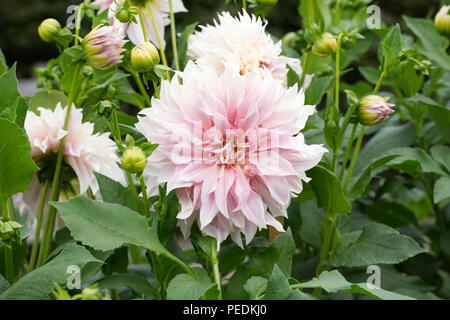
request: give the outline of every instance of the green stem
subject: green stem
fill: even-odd
[[[34,265],[35,265],[40,237],[42,223],[42,219],[45,206],[46,202],[46,199],[49,187],[49,180],[46,180],[43,187],[41,194],[40,202],[39,205],[39,209],[37,217],[37,222],[34,241],[30,260],[28,267],[28,272],[30,272],[34,269]]]
[[[387,71],[385,67],[381,74],[379,79],[373,92],[373,95],[376,95],[378,92],[381,86],[383,81],[387,75]]]
[[[345,193],[347,190],[353,171],[361,147],[362,141],[364,137],[365,126],[363,125],[362,125],[358,138],[355,148],[347,175],[343,188]]]
[[[136,190],[134,182],[131,174],[129,173],[131,172],[126,171],[126,174],[130,191],[131,191],[134,205],[136,211],[141,213]]]
[[[4,246],[5,266],[5,277],[7,281],[11,284],[13,284],[14,280],[14,272],[13,255],[12,248],[9,244]]]
[[[7,281],[11,284],[14,282],[14,271],[12,251],[12,247],[9,245],[5,243],[4,249],[5,267],[5,277]],[[0,197],[0,204],[2,212],[2,219],[4,222],[9,221],[9,215],[8,210],[7,199]]]
[[[138,86],[140,91],[144,98],[148,107],[150,108],[151,106],[151,101],[149,96],[140,78],[140,74],[133,70],[126,70],[129,71],[135,80]]]
[[[142,14],[140,9],[136,7],[134,7],[138,13],[141,25],[141,26],[143,33],[144,41],[147,42],[148,42],[148,39],[145,25]]]
[[[155,97],[158,98],[160,97],[160,90],[158,85],[156,81],[153,81],[153,84],[155,92]]]
[[[144,208],[144,214],[149,220],[151,216],[150,215],[149,205],[148,201],[147,192],[145,181],[143,176],[141,175],[140,179],[139,179],[143,198]]]
[[[180,68],[178,56],[176,33],[176,28],[174,14],[172,0],[169,0],[170,13],[171,27],[171,32],[172,44],[174,58],[176,71],[177,70],[180,70]]]
[[[343,180],[345,171],[350,153],[353,143],[354,137],[356,133],[357,125],[357,123],[356,122],[353,126],[346,149],[344,155],[343,161],[341,167],[339,176],[339,180],[342,181]]]
[[[76,22],[75,35],[75,45],[76,47],[79,43],[79,34],[81,26],[81,17],[84,4],[85,3],[83,3],[79,5],[77,12]]]
[[[153,25],[156,35],[160,51],[161,58],[163,63],[167,68],[168,66],[167,61],[163,47],[162,41],[160,35],[158,27],[156,23],[155,17],[153,11],[152,6],[149,1],[148,3],[148,7],[150,11],[151,16]],[[168,77],[170,76],[168,72],[166,72]]]
[[[219,267],[218,254],[217,241],[215,238],[211,238],[211,263],[213,267],[214,279],[219,291],[219,295],[218,299],[222,301],[222,289],[220,275]]]
[[[120,130],[118,118],[116,110],[113,110],[113,115],[115,127],[115,139],[117,143],[122,144],[122,140]]]
[[[56,216],[56,208],[50,205],[47,214],[45,228],[38,259],[38,267],[42,265],[50,252]],[[55,172],[52,184],[52,191],[50,199],[52,201],[58,201],[59,197],[60,189],[61,172],[63,161],[63,156],[65,140],[65,136],[61,141],[58,152]],[[67,108],[63,129],[66,131],[69,123],[72,106],[74,100],[76,83],[82,66],[80,63],[76,68],[69,93]]]
[[[339,113],[340,107],[340,64],[341,46],[342,38],[343,34],[341,33],[338,38],[337,44],[336,59],[336,71],[335,82],[336,80],[335,89],[335,104],[338,111]]]
[[[247,11],[247,7],[246,0],[242,0],[242,5],[244,10]]]
[[[330,249],[332,241],[332,237],[335,225],[336,216],[331,210],[331,202],[328,206],[326,215],[324,219],[323,232],[324,237],[323,239],[323,243],[320,255],[319,263],[316,270],[316,276],[320,276],[319,275],[328,268],[324,264],[330,257]],[[314,290],[315,295],[319,294],[321,290],[319,287]]]
[[[15,211],[14,204],[12,198],[13,197],[9,197],[7,200],[7,202],[9,209],[10,220],[13,221],[15,221]]]
[[[304,55],[302,63],[302,73],[300,81],[300,89],[303,88],[303,87],[307,72],[307,68],[309,61],[309,51],[308,51],[304,53]]]

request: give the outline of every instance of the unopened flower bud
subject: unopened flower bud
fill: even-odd
[[[294,32],[289,32],[282,38],[282,42],[285,46],[290,47],[294,47],[295,43],[297,40],[297,34]]]
[[[358,108],[358,112],[359,122],[364,125],[372,125],[377,124],[389,118],[389,116],[395,111],[390,108],[396,105],[387,103],[388,98],[384,98],[376,95],[369,95],[361,100]]]
[[[123,168],[127,171],[134,174],[138,174],[142,173],[147,163],[147,158],[144,152],[143,152],[141,148],[137,147],[133,147],[131,148],[126,150],[123,155],[121,160]]]
[[[256,4],[267,7],[274,6],[277,4],[278,0],[256,0]]]
[[[348,36],[343,36],[341,40],[341,45],[343,49],[348,50],[353,48],[356,44],[356,39],[354,37]]]
[[[56,20],[52,18],[48,18],[43,21],[38,28],[38,32],[42,40],[46,42],[50,42],[54,41],[57,34],[61,27],[60,23]]]
[[[96,26],[83,40],[83,47],[87,58],[92,67],[102,70],[108,69],[116,65],[121,62],[123,56],[121,55],[124,50],[123,47],[126,42],[119,26]]]
[[[122,23],[126,23],[130,22],[130,21],[133,16],[130,11],[125,8],[121,7],[115,14],[115,17]]]
[[[324,57],[336,52],[337,46],[337,42],[333,35],[329,33],[324,33],[316,42],[313,46],[312,50],[315,55]]]
[[[435,26],[438,32],[442,35],[450,38],[450,5],[444,5],[441,9],[437,14],[435,18]]]
[[[144,42],[136,46],[132,49],[131,56],[131,62],[134,69],[140,72],[148,71],[152,69],[156,65],[160,62],[160,57],[157,49],[152,43],[148,42]]]
[[[85,65],[87,66],[83,66],[81,70],[82,73],[85,78],[91,78],[94,72],[93,68],[91,66]]]

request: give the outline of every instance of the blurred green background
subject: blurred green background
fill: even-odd
[[[36,62],[45,61],[54,57],[58,54],[54,45],[42,42],[37,33],[37,27],[43,19],[50,17],[56,18],[63,24],[67,19],[69,15],[66,11],[69,6],[79,4],[82,0],[1,0],[0,11],[0,47],[3,51],[9,64],[18,61],[18,73],[20,78],[32,76],[33,71],[32,67]],[[440,5],[440,0],[385,0],[373,2],[381,7],[382,18],[388,26],[400,21],[402,15],[417,17],[431,16]],[[186,25],[197,21],[203,24],[212,22],[216,12],[224,10],[233,11],[239,9],[233,4],[225,5],[225,0],[185,0],[183,1],[189,12],[176,15],[178,29],[182,29]],[[275,35],[280,37],[287,32],[299,29],[301,25],[301,20],[297,12],[299,0],[279,0],[277,6],[269,10],[268,17],[269,23],[268,30]]]

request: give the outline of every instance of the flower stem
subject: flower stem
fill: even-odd
[[[83,3],[79,5],[77,12],[76,20],[75,33],[75,45],[76,47],[79,43],[79,34],[81,27],[81,17],[84,4],[85,3]]]
[[[5,277],[7,281],[11,284],[14,282],[14,268],[13,261],[12,248],[9,244],[5,243],[4,247],[5,269]],[[0,197],[0,204],[2,212],[2,219],[4,222],[9,221],[9,215],[8,210],[7,199]]]
[[[34,265],[35,265],[40,237],[42,221],[43,214],[46,202],[46,199],[49,187],[49,180],[46,180],[43,187],[41,194],[37,219],[37,223],[36,228],[35,235],[30,261],[28,267],[28,272],[30,272],[34,269]]]
[[[347,192],[348,185],[353,172],[354,167],[356,163],[362,142],[364,135],[365,127],[366,126],[362,125],[358,138],[355,148],[347,175],[343,188],[345,193],[346,192]]]
[[[119,123],[116,110],[113,110],[113,115],[115,127],[116,134],[115,132],[115,138],[116,142],[122,144],[122,140],[120,130]]]
[[[131,172],[126,171],[127,181],[128,179],[128,184],[130,191],[131,191],[134,205],[136,211],[141,213],[140,207],[139,205],[138,198],[134,182],[131,174],[129,173]]]
[[[174,15],[173,6],[172,0],[169,0],[170,13],[171,27],[171,32],[172,44],[174,58],[176,71],[177,70],[180,70],[180,68],[178,56],[176,33],[176,28]]]
[[[148,219],[151,217],[150,214],[148,201],[147,192],[145,181],[143,176],[141,175],[140,179],[139,179],[143,198],[144,208],[144,214]]]
[[[151,101],[149,96],[140,78],[139,73],[133,70],[127,70],[131,73],[137,84],[141,93],[146,101],[147,107],[151,108]]]
[[[217,299],[222,300],[222,289],[220,276],[218,256],[217,240],[215,238],[211,238],[211,262],[213,267],[214,279],[219,291],[219,295]]]
[[[344,177],[345,169],[347,165],[348,160],[353,143],[354,137],[356,133],[357,125],[357,123],[356,122],[353,126],[346,149],[344,154],[344,158],[342,163],[339,176],[339,180],[342,181]]]
[[[336,80],[335,89],[335,104],[338,111],[339,113],[340,107],[340,64],[341,46],[342,38],[343,34],[341,33],[338,38],[337,44],[336,59],[336,71],[335,82]]]
[[[15,211],[14,204],[12,198],[13,197],[9,197],[7,200],[7,204],[9,208],[9,212],[10,218],[11,221],[15,221]]]
[[[304,83],[306,76],[307,68],[309,61],[309,51],[308,51],[304,53],[304,55],[302,63],[302,73],[300,81],[300,89],[303,88]]]
[[[160,51],[161,58],[163,63],[167,68],[168,66],[167,61],[164,50],[158,27],[156,23],[156,22],[152,6],[149,1],[148,6],[150,12],[153,25],[156,35]],[[169,76],[169,74],[167,71],[167,75]]]
[[[138,13],[141,25],[141,26],[143,33],[144,41],[147,42],[148,42],[148,39],[145,25],[142,14],[140,9],[136,7],[136,9]]]
[[[37,266],[41,266],[49,254],[51,246],[56,216],[56,208],[52,206],[49,206],[44,231],[43,240],[41,244]],[[63,156],[65,140],[65,136],[61,140],[58,151],[55,173],[52,184],[52,191],[50,199],[52,201],[58,201],[59,197],[60,189],[61,172],[63,161]],[[67,130],[70,118],[70,116],[75,94],[75,89],[77,81],[82,65],[78,64],[75,71],[69,93],[68,102],[64,124],[63,129]]]
[[[381,86],[383,81],[387,75],[387,72],[386,67],[382,72],[379,79],[373,92],[373,95],[376,95],[378,92]]]
[[[242,5],[244,10],[247,11],[247,7],[246,0],[242,0]]]

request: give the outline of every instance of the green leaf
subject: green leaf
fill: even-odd
[[[446,51],[446,46],[448,45],[448,41],[442,36],[438,33],[432,21],[427,19],[420,19],[403,16],[406,24],[420,40],[422,45],[419,49],[420,52],[447,70],[450,70],[450,57]]]
[[[346,214],[350,212],[351,208],[350,204],[347,200],[343,191],[339,180],[332,172],[325,168],[321,166],[317,166],[309,171],[308,170],[308,174],[311,178],[311,183],[316,195],[319,206],[331,212],[336,213]]]
[[[118,182],[110,178],[96,172],[93,174],[95,174],[99,187],[100,194],[104,202],[118,204],[130,208],[134,207],[131,191],[127,188],[123,186]]]
[[[179,204],[177,196],[175,191],[171,191],[167,196],[167,203],[165,209],[164,215],[162,215],[158,221],[158,234],[160,239],[163,244],[168,243],[172,240],[176,232],[177,221],[178,223],[177,217],[179,209]]]
[[[383,300],[414,300],[413,298],[392,292],[379,288],[369,289],[366,283],[360,283],[354,284],[347,281],[337,270],[329,271],[322,272],[319,277],[315,278],[310,281],[297,285],[302,288],[321,288],[330,293],[334,293],[340,291],[345,291],[362,294],[369,296],[376,299]]]
[[[424,251],[413,239],[405,235],[402,235],[397,231],[385,225],[377,223],[373,223],[365,226],[361,232],[352,232],[343,236],[337,245],[334,258],[331,264],[337,267],[359,267],[382,263],[389,264],[394,264],[399,263]]]
[[[167,288],[167,300],[197,300],[211,288],[217,286],[210,281],[207,271],[203,269],[194,268],[195,271],[199,279],[195,279],[191,276],[187,274],[181,274],[174,277],[170,282]]]
[[[149,282],[146,278],[140,276],[127,274],[123,274],[119,275],[112,275],[108,277],[102,279],[98,281],[99,287],[107,289],[119,289],[125,287],[129,288],[142,299],[147,300],[152,300],[156,299],[156,294],[155,289]]]
[[[13,106],[17,99],[20,95],[18,91],[18,83],[16,77],[16,64],[14,64],[12,68],[7,72],[0,76],[0,115],[7,108]]]
[[[264,300],[302,300],[309,299],[309,296],[297,290],[291,289],[290,285],[288,280],[277,265],[275,265],[272,274],[269,279],[267,283],[267,287],[266,292],[264,296]]]
[[[250,278],[249,278],[245,284],[244,287],[245,291],[248,293],[250,300],[255,300],[262,296],[266,290],[268,282],[269,281],[265,278],[258,276],[254,276]]]
[[[26,275],[18,281],[1,295],[0,296],[0,300],[43,300],[50,299],[50,294],[55,284],[64,284],[70,275],[67,271],[67,267],[75,265],[81,268],[85,265],[90,262],[102,263],[102,261],[98,260],[92,256],[88,250],[81,246],[74,244],[69,244],[60,254],[48,263]]]
[[[445,167],[448,173],[450,174],[450,148],[445,146],[436,146],[430,149],[431,153],[431,154],[434,160],[438,162]]]
[[[386,165],[396,168],[414,176],[421,172],[426,173],[435,173],[439,175],[445,175],[445,173],[440,167],[423,149],[415,148],[396,148],[391,150],[385,154],[386,156],[393,155],[398,155]]]
[[[29,104],[29,110],[34,112],[38,115],[38,108],[42,107],[46,109],[54,110],[57,104],[60,103],[62,107],[67,106],[68,100],[66,96],[61,91],[53,90],[43,90],[38,92],[30,99]]]
[[[259,275],[265,277],[269,277],[276,263],[280,269],[287,277],[290,276],[292,267],[292,258],[295,248],[295,244],[293,239],[291,230],[289,228],[285,233],[277,237],[270,247],[261,249],[256,255],[252,257],[248,266],[248,271],[249,275]]]
[[[27,137],[23,130],[13,123],[5,119],[0,119],[0,197],[6,198],[19,192],[25,192],[28,188],[29,183],[33,176],[33,174],[38,168],[30,157],[31,148]]]
[[[10,287],[10,285],[6,279],[5,280],[1,274],[0,275],[0,294],[1,294],[5,291]]]
[[[433,199],[435,204],[439,203],[441,201],[450,197],[450,176],[444,176],[437,180],[434,186]]]
[[[304,203],[300,204],[301,226],[299,232],[302,240],[306,242],[316,248],[320,248],[322,244],[321,240],[320,235],[322,229],[323,221],[325,214],[324,210],[317,207],[317,201],[313,200],[309,200]]]
[[[391,149],[399,147],[405,147],[410,145],[416,141],[416,132],[413,123],[408,123],[400,126],[387,126],[379,130],[376,135],[371,138],[362,149],[358,157],[358,160],[354,170],[354,176],[359,177],[366,169],[372,165],[374,161],[379,159],[380,155],[384,155]]]
[[[332,76],[328,76],[326,77],[322,77],[317,79],[312,82],[310,86],[306,89],[305,96],[306,97],[305,104],[310,105],[315,105],[319,104],[327,90],[330,84],[334,77]]]
[[[178,39],[178,52],[180,67],[181,70],[183,70],[187,63],[187,59],[186,54],[188,47],[188,40],[189,36],[193,33],[195,29],[199,22],[195,22],[191,24],[185,27],[185,28],[181,34]]]
[[[401,48],[401,34],[399,25],[397,24],[389,33],[385,39],[382,43],[383,54],[384,58],[383,67],[384,70],[389,71],[398,64],[398,58]]]
[[[8,69],[8,68],[5,57],[1,49],[0,50],[0,75],[4,74]]]
[[[189,272],[189,268],[180,260],[169,252],[160,242],[157,235],[157,231],[155,227],[150,227],[145,217],[134,211],[126,207],[120,205],[91,200],[83,196],[79,196],[65,202],[50,202],[56,208],[70,230],[73,237],[84,244],[92,247],[97,250],[106,251],[114,249],[126,244],[130,244],[142,247],[154,252],[158,255],[161,254],[180,265]]]

